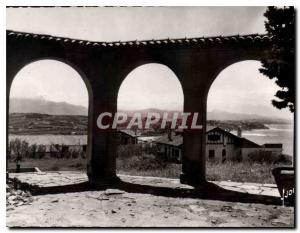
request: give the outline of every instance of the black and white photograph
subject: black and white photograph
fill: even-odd
[[[2,151],[2,163],[6,165],[6,228],[17,228],[295,228],[296,120],[296,6],[84,6],[13,6],[5,5],[6,19],[6,60],[6,114],[1,117],[6,120],[6,150]]]

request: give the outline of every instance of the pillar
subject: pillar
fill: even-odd
[[[200,185],[206,183],[206,125],[206,101],[199,96],[199,100],[194,104],[190,103],[190,108],[183,111],[188,112],[197,112],[199,113],[197,125],[202,125],[203,128],[200,130],[185,130],[183,136],[183,141],[182,164],[182,172],[180,176],[180,182],[186,184],[195,186]],[[185,101],[189,101],[190,98],[186,94]]]
[[[202,129],[190,130],[184,130],[183,137],[182,166],[182,172],[180,176],[180,182],[194,186],[200,186],[206,184],[206,131],[207,109],[207,94],[211,83],[215,74],[215,68],[211,63],[207,63],[206,60],[190,66],[187,72],[182,72],[182,83],[184,94],[184,112],[198,113],[197,125],[202,125]]]
[[[92,109],[89,112],[90,131],[89,135],[87,169],[87,173],[89,180],[90,184],[103,185],[108,185],[120,181],[116,174],[116,130],[110,129],[100,129],[97,125],[97,120],[99,116],[102,112],[109,112],[113,114],[116,112],[116,99],[110,99],[106,95],[104,90],[103,92],[100,88],[93,91],[93,101],[89,101]]]

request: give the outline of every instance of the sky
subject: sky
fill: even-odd
[[[263,13],[266,7],[132,7],[116,7],[112,8],[103,7],[99,8],[7,8],[7,29],[28,32],[49,34],[59,36],[96,41],[117,41],[170,38],[194,37],[259,33],[265,33]],[[223,71],[213,84],[209,93],[208,104],[208,111],[216,109],[226,111],[266,115],[270,115],[287,118],[293,117],[287,110],[277,110],[270,104],[277,89],[273,81],[261,75],[258,71],[261,63],[253,61],[246,62],[234,64]],[[66,64],[56,61],[45,60],[29,64],[18,73],[13,83],[11,91],[11,97],[33,98],[44,98],[49,100],[87,106],[88,100],[87,92],[78,73]],[[149,64],[137,68],[130,73],[121,86],[118,98],[118,109],[142,109],[152,107],[164,109],[182,109],[184,100],[181,87],[177,78],[169,68],[159,64]],[[224,106],[223,100],[226,96],[232,104]],[[63,84],[69,83],[67,91]]]

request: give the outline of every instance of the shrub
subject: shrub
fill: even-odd
[[[86,157],[86,152],[82,150],[80,153],[80,157],[83,159],[87,158]]]
[[[37,144],[33,144],[29,146],[28,149],[28,157],[31,158],[35,158],[36,156],[37,148],[38,148]]]
[[[270,151],[256,151],[258,152],[253,152],[248,155],[248,158],[250,162],[267,163],[275,163],[278,159],[279,155],[275,155]]]
[[[58,165],[57,164],[53,164],[50,168],[49,170],[52,171],[59,171],[60,169]]]
[[[80,155],[80,151],[78,150],[71,150],[70,152],[71,158],[75,158],[75,159],[79,157]]]
[[[44,145],[38,145],[37,148],[37,152],[40,159],[45,157],[46,151],[46,146]]]
[[[280,154],[275,163],[279,163],[291,165],[293,160],[291,156],[283,154]]]
[[[143,153],[143,149],[141,145],[139,144],[129,144],[127,145],[119,145],[117,149],[117,157],[123,158],[127,158],[135,156],[138,156],[142,154]]]
[[[11,140],[9,144],[9,149],[10,153],[9,157],[10,156],[13,154],[18,158],[21,159],[26,156],[26,155],[28,152],[28,148],[29,144],[25,140],[21,140],[18,138]]]

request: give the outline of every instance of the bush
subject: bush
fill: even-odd
[[[143,153],[143,149],[141,145],[139,144],[129,144],[127,145],[119,145],[117,149],[117,157],[123,158],[127,158],[135,156],[138,156],[142,154]]]
[[[248,155],[248,158],[249,162],[267,163],[273,163],[277,160],[277,156],[275,156],[269,151],[256,151],[258,152],[253,152]]]
[[[37,144],[33,144],[29,146],[28,149],[28,157],[31,158],[35,158],[36,156],[36,152],[38,147]]]
[[[80,151],[78,150],[72,150],[70,151],[71,157],[71,158],[75,158],[73,159],[79,158],[80,154]]]
[[[80,157],[83,159],[87,158],[86,157],[86,152],[85,151],[81,151],[80,153]]]
[[[283,154],[279,155],[279,156],[276,162],[276,163],[280,163],[284,164],[291,165],[293,161],[293,158],[291,156]]]
[[[40,159],[45,157],[46,151],[46,146],[44,145],[38,145],[37,148],[37,152]]]
[[[25,157],[27,155],[28,151],[29,144],[25,140],[21,140],[17,138],[12,140],[11,140],[9,144],[9,156],[10,158],[13,154],[14,155],[18,158],[21,159]]]
[[[59,171],[60,169],[60,168],[57,164],[53,164],[50,168],[49,170],[52,171]]]

